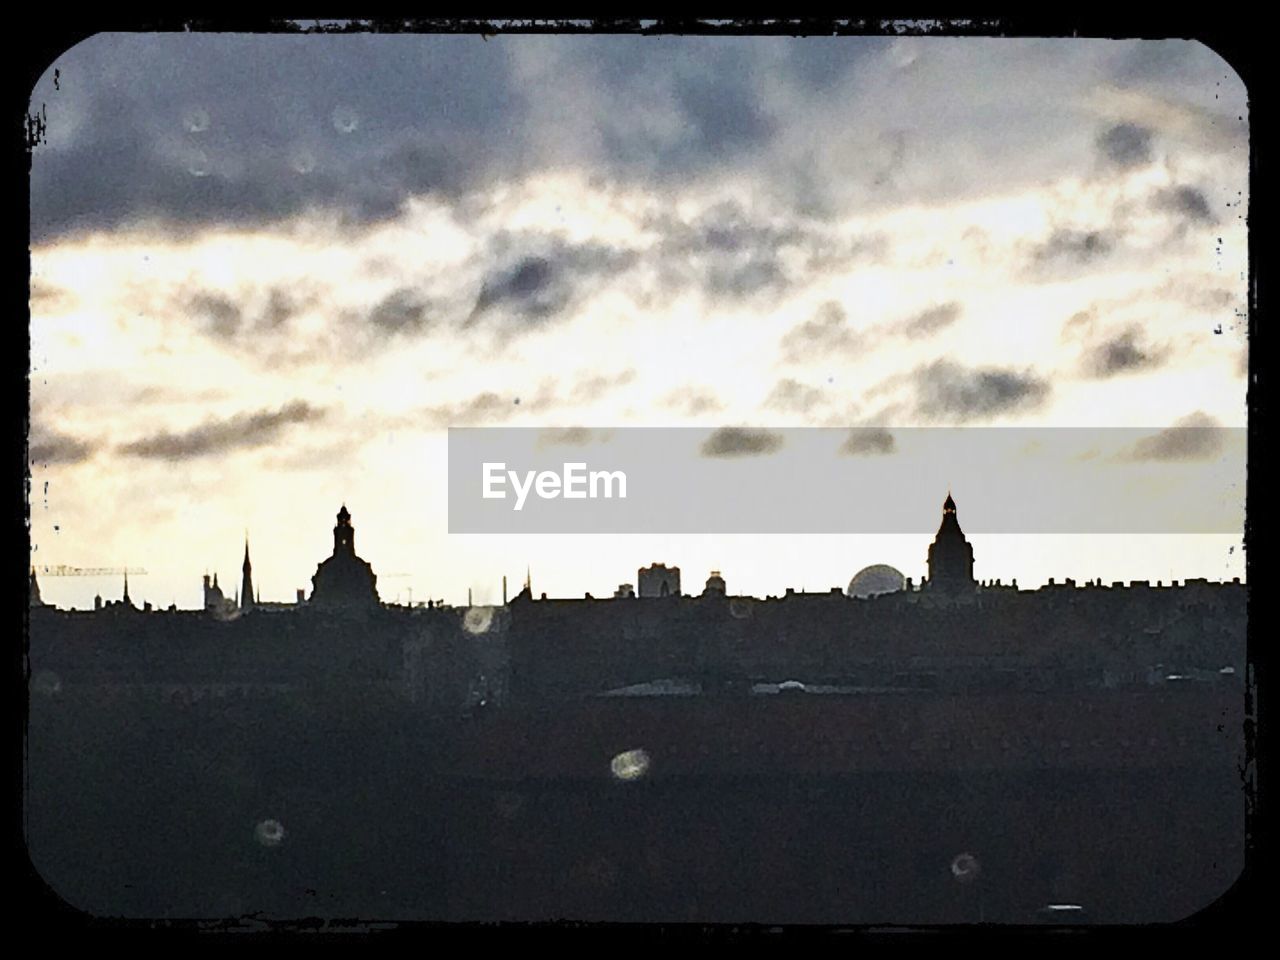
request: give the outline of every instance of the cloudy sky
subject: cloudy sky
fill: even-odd
[[[47,124],[31,167],[31,519],[34,563],[147,568],[130,592],[160,605],[196,606],[204,570],[236,584],[246,529],[263,599],[291,599],[329,552],[334,512],[346,502],[385,599],[498,600],[502,575],[557,596],[607,595],[645,562],[679,564],[693,593],[715,567],[734,590],[762,595],[843,585],[861,566],[882,561],[921,577],[928,536],[449,536],[446,522],[445,443],[448,426],[957,427],[1127,427],[1151,429],[1152,471],[1169,459],[1157,432],[1178,425],[1246,425],[1248,94],[1229,64],[1198,42],[1011,39],[177,34],[95,36],[61,55],[38,82],[30,102]],[[1241,536],[974,536],[977,575],[1035,585],[1051,576],[1106,580],[1244,576]],[[119,592],[115,579],[45,578],[45,598],[78,607]],[[954,489],[962,513],[984,495],[973,482]]]

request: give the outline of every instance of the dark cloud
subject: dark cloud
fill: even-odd
[[[808,413],[826,402],[826,395],[822,389],[801,383],[790,377],[778,382],[765,401],[765,407],[791,413]]]
[[[1209,47],[1199,42],[1186,40],[1152,40],[1139,41],[1127,47],[1116,60],[1113,68],[1118,79],[1128,85],[1136,81],[1154,81],[1166,87],[1177,81],[1195,78],[1199,72],[1207,69],[1216,72],[1220,69],[1216,56]]]
[[[428,422],[438,427],[467,426],[505,421],[521,413],[540,413],[552,408],[559,402],[554,381],[549,379],[542,383],[533,396],[522,396],[516,393],[500,393],[493,391],[485,391],[460,402],[442,404],[426,408],[422,413]],[[412,423],[419,426],[422,420],[415,418]]]
[[[258,326],[263,329],[275,330],[284,326],[299,312],[312,302],[311,298],[304,298],[278,287],[269,290],[267,301],[259,317]]]
[[[175,306],[182,314],[194,316],[202,332],[216,340],[227,342],[238,340],[250,349],[263,342],[257,338],[287,331],[289,321],[315,302],[316,295],[273,285],[265,290],[249,291],[235,299],[220,291],[203,289],[178,295]]]
[[[783,441],[782,435],[765,430],[733,427],[725,427],[717,430],[702,444],[701,453],[704,457],[717,458],[727,458],[770,454],[781,448]]]
[[[523,93],[510,79],[506,45],[471,36],[345,36],[98,34],[59,57],[57,89],[48,74],[36,88],[34,102],[45,105],[51,126],[48,142],[33,153],[31,226],[34,239],[150,221],[179,232],[209,224],[251,226],[274,223],[318,207],[334,211],[351,222],[366,223],[396,214],[411,195],[433,193],[453,198],[487,180],[498,145],[509,172],[519,171],[523,130],[511,120],[522,111]]]
[[[76,464],[91,458],[97,448],[95,443],[69,436],[40,425],[33,423],[29,441],[29,463],[35,466],[44,467],[52,465]]]
[[[857,352],[864,344],[864,338],[849,326],[844,308],[836,301],[827,301],[820,306],[812,319],[796,326],[783,337],[779,347],[785,359],[795,362],[833,355],[847,355]]]
[[[684,387],[671,392],[664,397],[661,402],[664,407],[677,410],[686,416],[694,417],[706,413],[716,412],[723,409],[723,405],[713,392],[693,387]]]
[[[228,297],[219,293],[207,291],[199,291],[189,296],[186,301],[186,309],[198,318],[204,332],[216,339],[227,340],[236,336],[241,332],[242,320],[241,308]]]
[[[1191,461],[1212,459],[1224,448],[1225,430],[1216,420],[1200,411],[1179,420],[1171,427],[1135,442],[1126,459],[1145,461]]]
[[[891,432],[882,427],[851,428],[840,449],[841,455],[853,456],[876,455],[885,455],[893,453],[896,449],[896,440]]]
[[[1152,132],[1144,127],[1130,123],[1122,123],[1110,127],[1099,135],[1097,145],[1100,152],[1106,159],[1122,167],[1130,167],[1147,163],[1151,158]]]
[[[1194,223],[1213,223],[1215,219],[1205,194],[1197,188],[1188,186],[1180,186],[1162,190],[1157,193],[1154,201],[1157,208],[1172,212]]]
[[[755,90],[752,56],[742,49],[736,56],[720,56],[703,71],[677,78],[675,85],[675,98],[691,135],[682,141],[681,152],[702,157],[730,155],[758,148],[772,137],[776,124],[765,113]]]
[[[1070,340],[1087,334],[1093,329],[1096,318],[1095,309],[1091,307],[1090,308],[1076,312],[1064,323],[1061,335],[1062,341]]]
[[[1047,240],[1035,250],[1035,259],[1042,263],[1088,264],[1097,260],[1111,252],[1115,242],[1110,233],[1103,231],[1087,231],[1059,228],[1053,232]]]
[[[483,392],[459,404],[443,405],[430,408],[426,411],[429,420],[440,426],[468,426],[507,419],[519,410],[519,398],[509,395],[500,395],[494,392]]]
[[[75,300],[74,296],[68,291],[38,280],[31,280],[29,291],[29,305],[32,316],[49,311],[56,311],[67,306]]]
[[[960,305],[953,301],[932,307],[915,316],[904,325],[903,332],[907,335],[913,337],[928,336],[954,323],[959,317],[961,310]]]
[[[869,38],[855,46],[840,37],[811,37],[800,40],[790,39],[785,42],[786,63],[790,74],[806,89],[812,91],[830,91],[845,80],[854,66],[882,53],[892,42],[891,38]]]
[[[574,43],[566,65],[583,83],[590,84],[603,103],[598,123],[600,150],[579,159],[624,177],[660,183],[674,177],[692,179],[753,160],[777,136],[779,120],[771,115],[761,97],[760,44],[747,39],[663,37],[657,44],[638,37],[614,37]],[[815,62],[806,66],[812,75],[837,66]],[[656,113],[662,117],[656,131],[651,117]]]
[[[778,136],[779,124],[759,97],[761,44],[747,39],[614,37],[534,38],[445,35],[274,36],[154,33],[94,36],[59,58],[57,88],[50,69],[35,90],[33,103],[46,109],[51,135],[33,152],[31,234],[40,241],[64,233],[149,222],[179,233],[206,225],[267,226],[316,209],[334,212],[350,224],[369,224],[397,215],[410,197],[429,195],[451,202],[541,170],[588,169],[608,180],[645,180],[657,184],[724,170],[729,163],[751,161]],[[600,102],[594,142],[546,135],[545,120],[533,105],[573,90],[587,91]],[[783,61],[817,82],[848,67],[837,58],[809,60],[799,55]],[[529,74],[530,58],[559,67]]]
[[[811,260],[822,251],[820,237],[793,219],[751,213],[736,201],[726,201],[714,205],[688,220],[666,216],[651,219],[645,226],[660,235],[657,247],[658,265],[664,287],[692,285],[700,288],[709,298],[734,301],[784,291],[797,279],[783,261],[791,251],[807,252]]]
[[[1047,399],[1051,389],[1048,382],[1029,371],[995,368],[965,368],[949,361],[941,360],[916,370],[913,375],[917,412],[931,419],[971,420],[992,417],[1000,414],[1037,408]]]
[[[239,449],[259,447],[278,438],[287,427],[317,421],[324,417],[325,412],[302,401],[294,401],[279,409],[238,414],[226,420],[210,420],[188,431],[177,433],[163,432],[134,441],[118,448],[124,454],[151,459],[182,460]]]
[[[619,387],[627,385],[635,380],[636,372],[632,367],[614,375],[594,375],[579,379],[572,387],[569,394],[569,400],[573,403],[591,403],[598,400]]]
[[[48,135],[33,151],[31,229],[37,243],[66,233],[150,223],[182,235],[212,225],[267,227],[316,210],[356,227],[396,216],[414,196],[459,206],[544,172],[583,172],[603,185],[620,184],[665,194],[741,177],[744,194],[761,185],[791,206],[834,218],[854,207],[946,199],[1043,182],[1067,168],[1065,156],[1087,146],[1061,117],[1086,86],[1097,83],[1128,48],[1101,55],[1098,44],[1055,41],[965,41],[919,54],[913,66],[888,58],[895,37],[494,36],[436,34],[274,35],[152,32],[96,35],[60,56],[33,90],[32,109],[47,113]],[[1095,148],[1110,162],[1130,166],[1150,158],[1151,132],[1131,122],[1104,129]],[[1218,72],[1201,54],[1178,74],[1179,93]],[[728,290],[750,274],[719,277]]]
[[[533,322],[542,322],[564,311],[586,292],[594,281],[616,275],[630,268],[639,259],[635,251],[592,242],[577,244],[571,243],[558,236],[545,234],[499,235],[493,244],[493,255],[497,261],[486,273],[471,320],[491,311]]]
[[[539,431],[538,447],[553,446],[586,446],[596,441],[597,437],[597,432],[585,427],[572,427],[568,428],[550,428]]]
[[[1168,356],[1168,348],[1145,344],[1142,329],[1135,325],[1131,326],[1090,349],[1084,359],[1085,370],[1093,377],[1104,378],[1123,373],[1160,366]]]
[[[428,304],[416,290],[409,288],[401,288],[390,294],[378,303],[370,313],[370,321],[379,331],[389,334],[422,330],[429,322]]]

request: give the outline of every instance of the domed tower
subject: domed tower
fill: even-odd
[[[953,591],[972,590],[976,585],[973,576],[973,550],[958,523],[956,505],[949,492],[943,506],[942,522],[935,538],[928,551],[928,588],[933,589],[945,589]]]
[[[312,579],[313,589],[310,603],[314,607],[332,609],[365,609],[377,607],[380,603],[376,588],[376,577],[369,563],[358,557],[354,549],[354,529],[351,523],[351,516],[344,504],[337,515],[337,522],[333,530],[334,544],[332,556],[321,563]]]

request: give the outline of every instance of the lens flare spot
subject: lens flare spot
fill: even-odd
[[[335,129],[342,133],[352,133],[359,127],[359,115],[351,108],[347,106],[338,106],[333,110],[332,121]]]
[[[487,633],[492,627],[494,619],[494,610],[490,607],[470,607],[463,616],[463,627],[468,633],[475,634]]]
[[[307,149],[303,148],[295,151],[290,158],[290,167],[297,173],[301,175],[307,175],[314,171],[317,165],[316,159],[313,153]]]
[[[621,781],[633,781],[641,778],[648,773],[651,764],[650,757],[644,749],[634,749],[622,752],[613,757],[610,765],[612,776]]]
[[[978,859],[970,853],[965,852],[956,856],[951,863],[950,867],[952,874],[956,880],[965,883],[977,879],[980,873],[980,865]]]
[[[32,687],[35,692],[47,696],[54,696],[61,692],[62,686],[59,676],[51,671],[43,670],[35,675],[32,680]]]
[[[210,125],[210,118],[208,113],[204,108],[194,107],[185,112],[183,119],[183,126],[189,133],[202,133],[208,130]]]
[[[284,839],[285,831],[281,823],[273,818],[259,822],[255,829],[255,837],[260,844],[266,847],[275,847],[280,845]]]

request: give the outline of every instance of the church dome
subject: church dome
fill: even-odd
[[[902,591],[905,587],[905,577],[903,573],[890,565],[876,564],[867,567],[858,572],[850,582],[846,592],[849,597],[866,598],[878,595]]]

